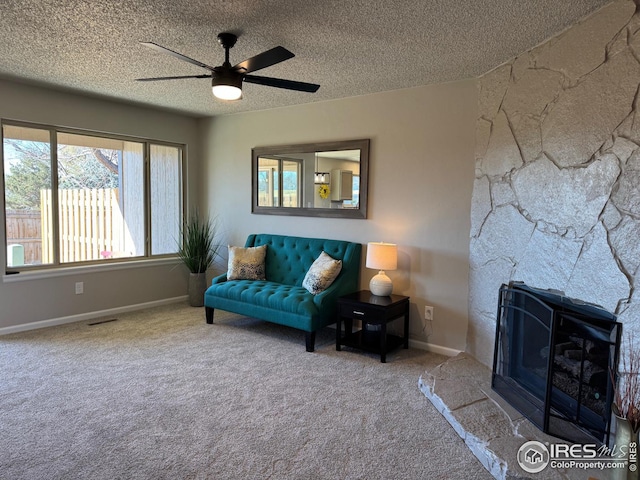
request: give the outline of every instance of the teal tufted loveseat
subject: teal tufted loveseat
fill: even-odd
[[[265,272],[266,280],[227,280],[227,273],[214,278],[210,287],[206,290],[204,300],[207,324],[213,323],[214,309],[220,309],[299,329],[305,332],[306,350],[313,353],[317,330],[335,322],[338,297],[358,290],[361,255],[361,244],[344,241],[266,234],[251,234],[247,239],[245,247],[267,246],[265,262]],[[327,289],[316,295],[309,293],[302,285],[306,272],[322,251],[343,262],[340,274]]]

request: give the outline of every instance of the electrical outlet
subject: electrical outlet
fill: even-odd
[[[76,282],[75,285],[75,294],[83,294],[84,288],[84,282]]]
[[[433,321],[434,306],[425,306],[425,311],[424,316],[425,320],[429,321]]]

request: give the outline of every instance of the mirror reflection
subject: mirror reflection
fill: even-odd
[[[343,217],[350,218],[366,218],[366,184],[367,180],[369,140],[356,140],[351,141],[255,148],[252,153],[253,185],[253,196],[252,212],[266,214]]]

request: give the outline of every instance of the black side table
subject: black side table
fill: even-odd
[[[340,351],[342,345],[348,346],[370,352],[380,354],[382,363],[386,363],[386,353],[402,345],[406,350],[408,347],[409,313],[409,297],[400,295],[380,296],[373,295],[370,291],[364,290],[338,298],[338,315],[336,333],[336,350]],[[404,332],[403,337],[387,334],[387,323],[404,316]],[[363,329],[353,332],[353,320],[361,320]],[[343,320],[345,325],[344,337],[342,333],[342,326]]]

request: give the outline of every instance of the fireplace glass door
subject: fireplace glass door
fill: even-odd
[[[513,281],[500,289],[492,381],[492,388],[544,432],[577,443],[607,443],[610,427],[610,411],[613,394],[610,372],[617,372],[621,327],[614,315],[594,305],[568,298],[558,292],[535,289]]]

